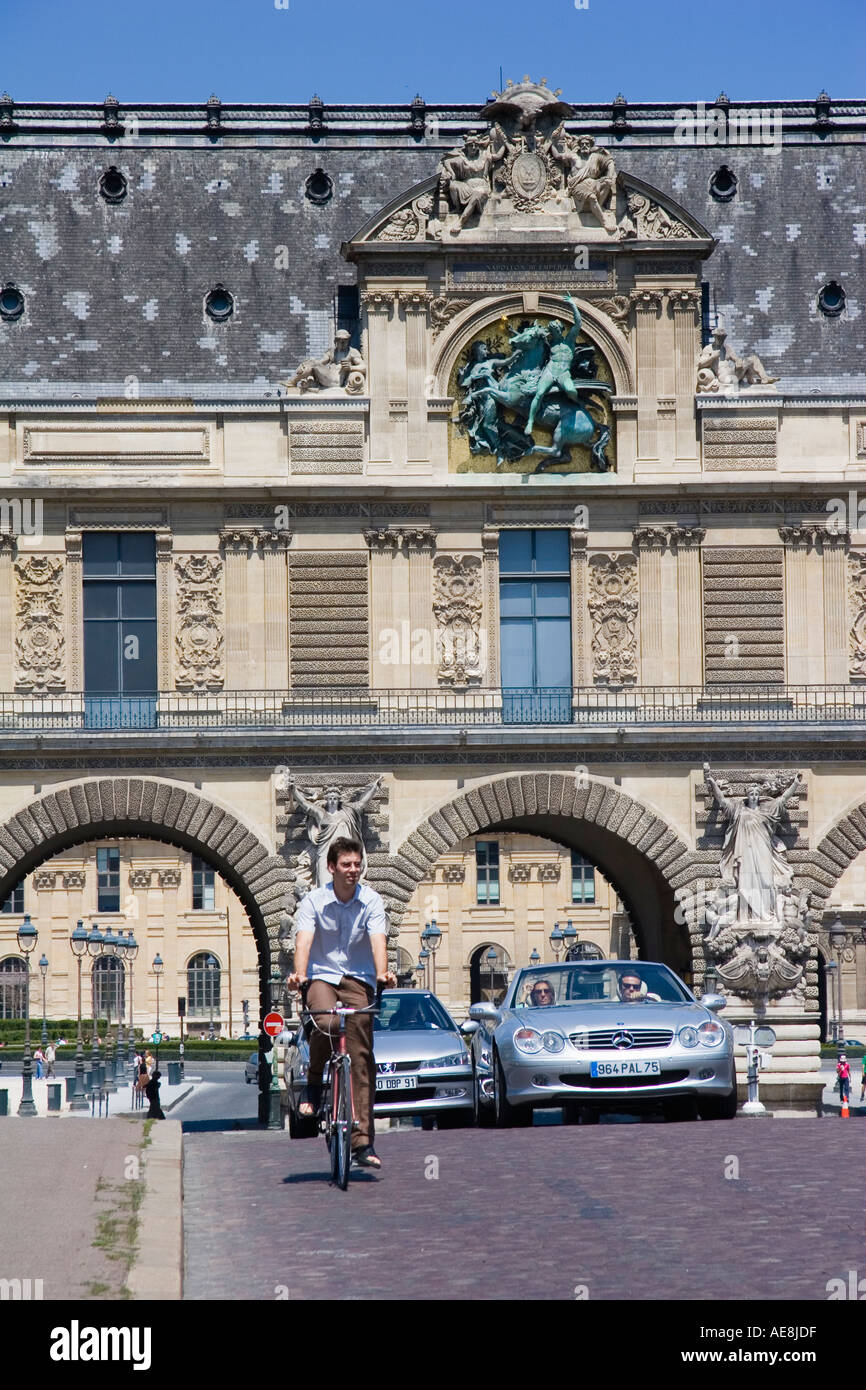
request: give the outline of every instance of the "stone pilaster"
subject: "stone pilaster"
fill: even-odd
[[[287,550],[291,542],[291,533],[286,531],[265,530],[258,538],[264,568],[265,684],[268,690],[286,690],[289,686],[289,626]]]
[[[662,561],[667,545],[667,532],[660,527],[645,526],[634,529],[634,542],[639,564],[638,586],[640,594],[640,662],[641,682],[645,685],[663,685],[666,679],[663,644],[663,614]]]
[[[483,621],[487,637],[487,684],[492,687],[497,687],[500,682],[499,607],[499,528],[485,525],[482,531],[482,550],[484,605],[485,611]]]
[[[699,686],[703,684],[702,622],[700,548],[706,533],[704,528],[686,526],[671,528],[670,535],[671,546],[676,556],[677,583],[678,661],[680,685]]]
[[[370,616],[371,628],[372,684],[374,688],[392,688],[400,682],[394,678],[399,674],[400,634],[395,623],[393,593],[393,566],[401,539],[400,532],[383,529],[371,529],[363,532],[370,550]]]
[[[253,530],[229,529],[220,533],[220,544],[225,560],[226,689],[242,689],[247,686],[249,678],[250,639],[248,601],[248,568],[250,556],[256,543],[256,534]]]
[[[429,449],[427,423],[427,333],[428,311],[432,295],[425,292],[401,290],[400,295],[405,315],[407,390],[407,463],[426,461],[429,457]]]
[[[694,403],[695,373],[694,365],[700,349],[698,326],[700,321],[700,293],[694,289],[679,288],[666,290],[674,327],[674,378],[676,449],[676,459],[693,461],[697,460],[697,428]]]
[[[572,659],[572,684],[579,687],[590,684],[586,656],[587,646],[586,635],[587,596],[586,587],[588,533],[585,528],[572,527],[570,531],[570,552]]]
[[[786,633],[787,647],[786,677],[789,684],[804,685],[809,683],[809,647],[808,580],[807,566],[808,556],[814,537],[814,528],[807,526],[783,526],[778,528],[780,537],[784,544]]]
[[[14,613],[14,587],[13,560],[16,550],[17,538],[12,532],[0,533],[0,691],[12,691],[13,685]]]
[[[157,638],[157,681],[160,692],[172,689],[172,608],[172,574],[173,540],[171,531],[164,529],[156,532]]]
[[[658,402],[659,390],[657,354],[658,323],[663,297],[659,290],[639,290],[634,293],[635,317],[635,345],[637,361],[638,427],[638,459],[658,459]]]
[[[367,292],[362,294],[361,301],[367,315],[366,354],[369,368],[370,416],[370,434],[369,455],[370,461],[390,461],[388,341],[389,320],[393,310],[394,298],[392,293]]]
[[[826,684],[848,684],[848,552],[850,537],[849,532],[823,527],[817,531],[823,553],[823,584],[825,679]]]
[[[434,641],[432,559],[436,546],[436,532],[431,528],[417,528],[404,531],[404,538],[408,560],[409,598],[410,652],[409,685],[414,688],[428,688],[436,685]],[[416,644],[426,660],[410,660]]]
[[[65,537],[66,551],[67,646],[69,681],[69,690],[80,693],[84,686],[83,663],[84,640],[83,619],[83,544],[82,531],[75,529],[67,529]]]

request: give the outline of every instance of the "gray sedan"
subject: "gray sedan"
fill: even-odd
[[[441,1128],[473,1123],[472,1072],[470,1054],[457,1026],[436,996],[427,991],[405,989],[384,991],[380,1013],[374,1020],[374,1055],[376,1066],[376,1091],[374,1109],[376,1118],[420,1116],[425,1127],[431,1127],[434,1117]],[[286,1096],[289,1109],[289,1127],[292,1137],[309,1137],[319,1131],[316,1123],[297,1114],[301,1090],[306,1083],[309,1055],[307,1039],[300,1034],[286,1056]]]
[[[584,961],[518,971],[501,1005],[473,1004],[469,1017],[480,1025],[472,1040],[474,1105],[478,1122],[509,1126],[531,1123],[534,1107],[562,1107],[566,1121],[596,1122],[602,1109],[637,1110],[660,1104],[667,1118],[734,1118],[737,1101],[733,1030],[715,1015],[725,1004],[724,996],[706,995],[699,1002],[669,968],[657,962]]]

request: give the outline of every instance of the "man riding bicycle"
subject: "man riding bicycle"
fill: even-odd
[[[361,882],[363,847],[355,838],[334,838],[327,851],[327,866],[332,875],[332,883],[311,890],[303,899],[296,914],[295,971],[287,978],[290,989],[309,983],[307,1006],[317,1025],[311,1034],[308,1082],[299,1113],[308,1117],[317,1113],[321,1098],[323,1069],[331,1053],[330,1020],[318,1014],[333,1009],[338,1003],[348,1008],[365,1008],[373,1002],[377,983],[394,986],[397,977],[387,969],[387,925],[383,900],[376,891]],[[351,1064],[353,1101],[356,1124],[352,1132],[352,1158],[360,1166],[378,1170],[382,1164],[373,1147],[375,1079],[372,1014],[351,1014],[347,1024],[347,1043]]]

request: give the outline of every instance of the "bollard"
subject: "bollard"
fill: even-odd
[[[61,1085],[59,1084],[49,1084],[47,1087],[47,1111],[61,1112]]]
[[[66,1101],[71,1101],[75,1092],[75,1076],[65,1078],[65,1097]]]
[[[8,1089],[0,1089],[0,1117],[8,1116]]]
[[[169,1061],[168,1066],[168,1082],[170,1086],[180,1085],[181,1081],[181,1067],[180,1062]]]

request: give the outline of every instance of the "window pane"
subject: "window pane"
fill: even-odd
[[[504,530],[500,532],[499,545],[500,573],[528,573],[532,568],[532,532],[528,530]]]
[[[129,532],[120,534],[120,550],[121,572],[126,575],[155,575],[155,535],[148,533]]]
[[[122,687],[125,693],[140,693],[155,692],[157,688],[156,645],[156,624],[152,622],[123,622],[122,627]]]
[[[119,671],[118,630],[116,624],[107,622],[84,622],[84,673],[85,691],[92,693],[111,693],[119,691]]]
[[[542,619],[536,623],[537,660],[536,664],[538,685],[542,687],[571,687],[571,644],[570,625],[568,621],[556,619]]]
[[[532,687],[534,682],[533,639],[533,627],[530,619],[522,622],[506,622],[502,624],[500,633],[501,661],[501,678],[503,687],[516,688]]]
[[[570,568],[569,556],[568,533],[564,530],[538,530],[533,533],[535,538],[535,568],[539,571],[568,573]]]
[[[502,618],[529,617],[532,612],[532,582],[509,581],[500,583],[500,614]]]
[[[570,597],[568,581],[548,580],[537,582],[535,586],[536,594],[536,617],[568,617],[570,612]]]
[[[156,582],[144,582],[128,583],[120,586],[120,591],[123,616],[129,618],[141,618],[156,619]]]
[[[113,619],[119,616],[119,589],[116,582],[100,582],[88,581],[83,586],[83,605],[85,621],[95,619]]]
[[[119,568],[119,536],[112,533],[85,533],[82,538],[82,550],[83,574],[85,578],[91,575],[117,575]]]

